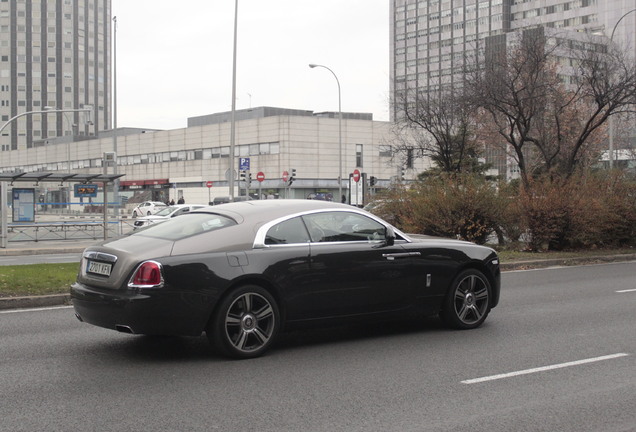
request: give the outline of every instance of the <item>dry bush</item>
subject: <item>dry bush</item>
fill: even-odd
[[[633,244],[635,240],[636,207],[635,184],[624,177],[616,174],[608,175],[604,173],[595,175],[587,173],[575,176],[568,179],[554,179],[544,178],[532,181],[530,187],[520,192],[519,200],[523,222],[529,233],[528,250],[552,250],[575,249]]]
[[[391,210],[393,220],[398,227],[407,232],[462,239],[483,244],[491,233],[498,227],[502,205],[495,186],[478,175],[468,174],[443,174],[438,177],[427,179],[417,183],[409,189],[395,189],[384,197],[390,204],[385,207]]]
[[[528,187],[519,187],[516,183],[494,184],[477,175],[467,174],[445,174],[418,182],[409,188],[400,186],[385,192],[381,197],[381,204],[374,212],[402,230],[407,232],[462,239],[482,244],[495,232],[501,246],[506,242],[515,248],[522,239],[526,249],[531,251],[577,249],[636,245],[636,180],[623,174],[602,172],[581,174],[568,179],[544,177],[532,180]]]

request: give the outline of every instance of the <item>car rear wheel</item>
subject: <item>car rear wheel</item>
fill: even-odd
[[[484,321],[490,311],[490,295],[491,289],[489,281],[482,272],[474,269],[469,269],[460,273],[455,279],[445,299],[441,316],[444,322],[451,327],[461,329],[471,329],[480,326]]]
[[[279,312],[276,302],[269,292],[259,286],[253,285],[247,285],[233,289],[220,303],[216,314],[208,326],[206,333],[211,343],[222,354],[235,358],[251,358],[259,356],[267,350],[273,342],[279,329]]]

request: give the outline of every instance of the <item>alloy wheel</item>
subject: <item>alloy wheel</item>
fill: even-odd
[[[469,274],[459,281],[454,291],[454,298],[453,304],[456,317],[466,326],[473,326],[481,322],[487,313],[489,305],[489,292],[487,282],[480,276],[476,274]]]
[[[266,346],[274,334],[276,326],[276,317],[273,306],[268,299],[257,293],[251,292],[247,292],[236,297],[227,310],[224,319],[224,332],[227,339],[234,349],[242,353],[249,353],[257,351]]]

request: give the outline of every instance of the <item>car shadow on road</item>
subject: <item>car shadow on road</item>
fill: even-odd
[[[164,336],[130,336],[128,340],[122,343],[120,354],[126,357],[127,361],[136,360],[144,362],[151,361],[161,362],[182,361],[208,361],[212,359],[221,359],[214,351],[204,336],[198,337]]]
[[[282,353],[288,350],[296,350],[324,345],[335,345],[353,342],[384,339],[389,340],[393,337],[408,337],[413,335],[429,334],[447,330],[438,318],[430,318],[345,325],[325,327],[311,327],[287,331],[280,334],[271,351]],[[105,356],[109,362],[187,362],[232,361],[218,354],[210,345],[205,335],[197,337],[128,335],[119,335],[121,337],[95,348],[103,361]]]
[[[446,329],[437,317],[424,317],[426,318],[409,319],[393,321],[352,324],[322,328],[307,328],[289,331],[281,334],[273,349],[279,350],[292,349],[310,346],[346,343],[353,341],[362,341],[372,339],[389,339],[396,336],[406,336],[414,334],[422,334]]]

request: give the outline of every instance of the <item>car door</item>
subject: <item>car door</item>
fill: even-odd
[[[297,317],[302,311],[301,305],[306,304],[305,300],[313,278],[311,272],[309,260],[309,246],[310,238],[306,228],[300,217],[293,217],[276,223],[270,227],[266,227],[264,237],[262,241],[264,247],[255,248],[249,256],[249,260],[253,271],[263,276],[278,288],[281,301],[288,317]]]
[[[386,242],[387,227],[377,221],[360,213],[345,211],[310,213],[302,217],[308,229],[312,240],[310,244],[311,290],[306,297],[305,314],[312,318],[337,317],[395,311],[407,308],[413,303],[415,282],[413,259],[416,252],[406,252],[399,242],[392,244]]]

